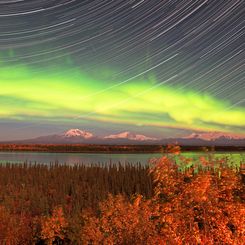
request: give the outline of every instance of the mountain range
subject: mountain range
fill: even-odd
[[[211,132],[193,133],[187,136],[178,138],[156,138],[130,132],[127,131],[116,134],[109,135],[102,137],[97,136],[90,132],[84,130],[76,129],[71,129],[61,134],[56,134],[38,137],[37,138],[22,140],[17,140],[9,142],[1,142],[4,143],[9,143],[32,144],[106,144],[110,145],[114,144],[118,145],[122,144],[140,144],[157,145],[161,144],[165,145],[167,144],[176,143],[180,145],[193,146],[245,146],[245,135],[239,134],[226,133],[216,132]]]

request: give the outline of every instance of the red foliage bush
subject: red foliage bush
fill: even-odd
[[[47,242],[47,244],[53,244],[54,241],[64,240],[65,236],[65,231],[67,227],[67,222],[64,216],[63,209],[60,207],[56,207],[53,211],[51,216],[49,217],[42,217],[41,220],[41,238]]]
[[[85,222],[81,232],[81,239],[85,244],[89,243],[94,244],[102,243],[103,244],[244,244],[245,218],[245,212],[242,194],[244,191],[244,186],[241,181],[241,177],[240,173],[225,166],[222,160],[213,160],[213,162],[207,162],[202,158],[200,159],[203,169],[199,166],[195,166],[180,172],[173,158],[165,156],[156,161],[151,170],[155,184],[154,195],[150,200],[145,200],[140,196],[134,197],[134,200],[129,201],[121,196],[109,196],[108,200],[101,203],[100,207],[96,214],[85,212],[83,216]],[[183,161],[189,162],[189,159],[182,158]],[[176,154],[176,149],[171,152]],[[200,168],[196,174],[197,168]]]

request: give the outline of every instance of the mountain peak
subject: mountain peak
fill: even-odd
[[[215,132],[207,132],[197,133],[193,133],[188,136],[184,137],[184,138],[189,139],[201,139],[209,141],[211,141],[223,138],[231,140],[234,139],[240,140],[238,139],[244,139],[245,137],[245,135],[238,134],[232,133],[223,132],[219,132],[213,131]]]
[[[126,139],[139,141],[154,140],[158,140],[155,138],[147,137],[147,136],[139,134],[136,134],[126,131],[118,134],[117,134],[106,136],[103,138],[108,139]]]
[[[93,134],[87,131],[85,131],[78,129],[71,129],[62,134],[62,136],[67,138],[74,137],[82,137],[86,139],[88,139],[93,137]]]

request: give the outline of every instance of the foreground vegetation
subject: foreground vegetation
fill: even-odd
[[[134,166],[130,165],[118,166],[112,165],[106,168],[97,166],[64,166],[54,165],[50,166],[38,165],[33,166],[8,164],[0,166],[0,244],[142,244],[244,244],[245,220],[245,177],[242,163],[239,168],[231,168],[226,159],[209,159],[202,157],[195,163],[189,158],[178,155],[179,166],[174,156],[179,154],[179,147],[168,147],[169,154],[164,156],[160,159],[153,159],[149,167]]]

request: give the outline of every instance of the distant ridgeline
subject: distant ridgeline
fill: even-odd
[[[90,152],[107,153],[105,152],[112,153],[110,152],[119,153],[162,153],[166,152],[166,145],[98,145],[76,144],[0,144],[0,151],[28,151],[51,152],[76,152],[85,153]],[[203,152],[210,151],[245,151],[245,146],[204,146],[206,147],[198,146],[181,146],[181,151],[205,151]]]

